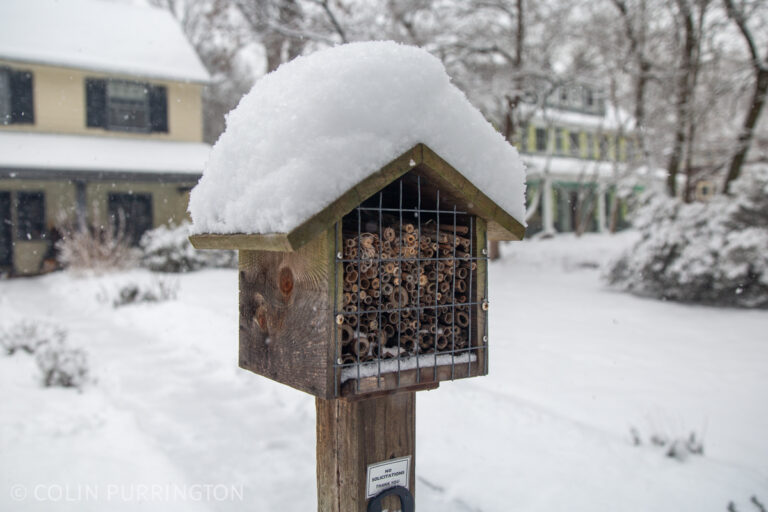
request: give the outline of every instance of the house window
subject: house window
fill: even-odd
[[[108,197],[108,212],[111,225],[117,235],[124,235],[126,240],[133,246],[138,245],[142,235],[153,227],[152,198],[150,194],[110,193]]]
[[[86,79],[86,126],[91,127],[100,127],[108,130],[144,132],[168,132],[167,107],[167,92],[165,86],[153,86],[147,83],[116,80]]]
[[[612,148],[613,141],[611,135],[602,135],[599,139],[599,159],[604,160],[612,159],[612,152],[613,146]]]
[[[594,96],[592,90],[589,88],[585,88],[584,91],[584,96],[585,106],[587,110],[593,110],[594,104]]]
[[[17,238],[21,240],[38,240],[44,238],[45,232],[45,197],[43,192],[17,192]]]
[[[546,128],[536,128],[535,133],[536,152],[547,152],[547,132]]]
[[[25,124],[34,123],[33,92],[33,78],[31,72],[25,71],[14,70],[4,67],[0,67],[0,125],[19,124],[23,123]]]
[[[580,141],[579,132],[575,132],[571,131],[569,134],[569,152],[571,156],[578,157],[580,156]]]
[[[594,135],[591,133],[586,133],[586,158],[590,159],[594,159]]]
[[[529,125],[523,125],[519,128],[520,132],[520,145],[521,151],[527,153],[529,150],[528,146],[529,140]]]
[[[555,128],[555,146],[556,154],[560,155],[564,154],[564,140],[565,134],[562,128]]]
[[[637,156],[636,151],[636,145],[634,139],[627,139],[626,144],[626,157],[627,161],[631,162],[635,161]]]

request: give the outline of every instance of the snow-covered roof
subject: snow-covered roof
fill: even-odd
[[[158,8],[94,0],[1,0],[0,5],[0,59],[19,61],[154,78],[208,83],[210,77],[179,25],[169,12]]]
[[[210,151],[210,146],[204,143],[157,140],[147,140],[120,138],[0,131],[0,168],[18,170],[20,178],[26,169],[43,170],[57,170],[181,174],[200,174]]]
[[[586,181],[595,180],[603,181],[615,179],[624,176],[629,172],[635,177],[644,178],[649,175],[647,166],[643,165],[634,166],[628,169],[627,164],[620,162],[616,164],[611,161],[588,160],[575,158],[524,154],[522,158],[527,168],[529,177],[536,179],[542,175],[545,169],[553,179],[570,179],[575,180],[582,179]],[[667,171],[663,169],[655,169],[651,175],[654,179],[666,179]]]
[[[288,233],[308,220],[353,187],[414,146],[423,142],[509,215],[521,221],[524,217],[524,167],[516,149],[509,144],[469,102],[463,93],[452,84],[441,62],[424,50],[391,42],[366,42],[339,46],[295,59],[262,78],[227,117],[227,129],[214,146],[200,182],[191,193],[190,208],[194,233],[247,234]]]
[[[614,162],[607,161],[587,160],[583,159],[553,156],[549,157],[537,155],[523,155],[523,160],[526,164],[529,176],[539,176],[545,169],[554,177],[571,178],[575,179],[581,176],[588,178],[592,177],[602,179],[614,177]],[[616,169],[620,173],[624,172],[627,164],[619,163]]]
[[[622,128],[626,133],[635,129],[635,119],[626,111],[607,102],[605,112],[601,115],[581,112],[552,107],[538,108],[531,118],[546,123],[551,123],[560,126],[614,132]],[[523,112],[528,113],[533,106],[528,104],[523,104]]]

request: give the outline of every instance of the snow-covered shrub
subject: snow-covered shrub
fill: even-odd
[[[89,370],[87,356],[83,350],[69,347],[62,338],[61,340],[46,343],[38,349],[35,356],[38,367],[41,371],[43,384],[47,387],[74,387],[79,389],[87,382]]]
[[[641,239],[609,267],[606,277],[610,283],[624,290],[643,295],[672,300],[756,308],[768,308],[768,166],[752,166],[744,169],[743,176],[733,183],[733,196],[718,195],[709,203],[685,204],[676,199],[657,196],[651,197],[636,216],[635,223],[641,234]]]
[[[161,226],[144,234],[140,243],[142,251],[141,265],[153,271],[172,272],[185,272],[207,268],[235,268],[237,264],[237,255],[235,251],[217,250],[205,250],[199,251],[193,248],[188,239],[190,226],[188,221],[176,227]]]
[[[61,327],[51,323],[27,320],[22,320],[6,328],[0,330],[0,344],[8,355],[12,355],[19,351],[23,351],[29,354],[35,353],[44,344],[63,342],[66,336],[66,331]]]
[[[126,233],[122,219],[117,227],[92,225],[88,226],[62,226],[58,229],[63,237],[55,244],[58,251],[58,260],[64,267],[80,271],[94,271],[98,273],[135,267],[138,259],[138,250],[131,246],[129,238]]]
[[[69,347],[66,341],[67,333],[65,329],[52,323],[28,320],[22,320],[0,331],[0,343],[8,355],[12,355],[20,351],[35,355],[36,363],[42,374],[42,382],[47,387],[57,386],[81,388],[86,381],[88,376],[87,356],[83,350]]]
[[[114,308],[135,303],[148,302],[159,302],[176,299],[178,294],[179,285],[178,281],[164,278],[155,278],[150,281],[142,281],[129,282],[119,285],[111,293],[104,290],[99,294],[99,299],[103,302],[110,302]]]
[[[684,461],[693,455],[704,455],[704,447],[703,440],[697,435],[695,431],[691,431],[687,436],[669,436],[658,433],[651,435],[647,441],[649,445],[661,450],[666,457],[673,458],[680,461]],[[644,444],[644,441],[637,429],[633,428],[630,431],[633,446],[640,446]]]

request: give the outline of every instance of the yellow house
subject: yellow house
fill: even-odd
[[[126,233],[135,244],[145,231],[162,224],[181,222],[185,217],[189,191],[198,181],[210,147],[202,142],[202,90],[210,77],[173,17],[162,9],[91,0],[2,0],[0,8],[0,274],[23,275],[41,273],[61,227],[80,224],[112,227],[125,220]]]

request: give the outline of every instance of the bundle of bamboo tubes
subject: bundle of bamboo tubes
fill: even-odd
[[[469,228],[465,226],[447,226],[428,222],[419,229],[410,223],[382,228],[381,234],[368,232],[345,233],[343,239],[343,312],[340,316],[341,360],[343,364],[389,358],[465,349],[470,345],[470,311],[472,276],[476,266],[470,255],[471,246]]]

